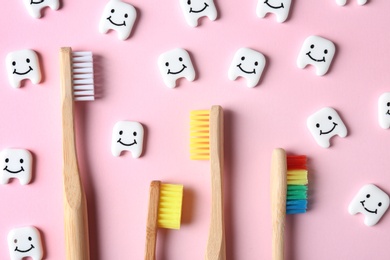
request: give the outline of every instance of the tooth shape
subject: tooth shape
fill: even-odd
[[[176,87],[176,80],[180,78],[185,78],[189,81],[193,81],[195,78],[195,72],[190,56],[186,50],[179,48],[177,48],[170,51],[164,53],[159,56],[158,61],[158,66],[164,82],[170,89]]]
[[[15,51],[8,54],[6,58],[6,65],[8,77],[10,83],[12,87],[17,88],[21,87],[21,81],[25,79],[29,79],[33,84],[38,84],[41,80],[41,73],[40,64],[37,53],[35,51],[27,49]]]
[[[316,73],[318,76],[322,76],[326,74],[332,62],[336,49],[334,43],[324,38],[317,36],[310,36],[305,40],[298,56],[297,63],[298,68],[303,68],[310,64],[316,67]]]
[[[144,131],[143,127],[140,123],[136,122],[128,121],[120,121],[115,124],[113,129],[112,138],[112,142],[111,149],[113,156],[118,157],[122,151],[130,151],[133,158],[138,158],[141,156],[143,148]]]
[[[336,3],[341,6],[344,6],[346,4],[346,0],[336,0]]]
[[[29,257],[35,260],[41,260],[43,257],[43,251],[41,238],[38,229],[32,226],[25,227],[19,228],[14,229],[9,232],[7,237],[9,250],[11,260],[21,260],[27,258],[25,257]]]
[[[180,0],[180,2],[181,8],[187,22],[191,27],[195,27],[198,26],[198,19],[202,17],[206,16],[212,21],[216,20],[217,16],[217,10],[213,1],[214,0]]]
[[[312,115],[307,119],[307,126],[312,135],[316,141],[321,147],[326,148],[330,147],[330,138],[336,135],[343,137],[347,137],[347,129],[345,125],[338,114],[334,109],[329,107],[325,107]]]
[[[363,214],[365,216],[364,223],[367,226],[372,226],[378,223],[378,222],[382,217],[387,210],[389,206],[389,197],[386,193],[376,186],[372,184],[367,184],[362,187],[358,192],[350,203],[348,208],[348,212],[352,215],[359,213]]]
[[[103,14],[100,20],[99,29],[99,33],[106,34],[110,30],[114,30],[117,32],[119,40],[126,40],[130,35],[137,16],[136,9],[131,5],[127,3],[123,2],[119,0],[110,0],[106,5],[104,9]]]
[[[21,185],[26,185],[31,181],[32,175],[32,157],[31,153],[27,150],[23,149],[5,149],[0,152],[0,184],[7,184],[11,178],[15,178],[19,179]]]
[[[41,10],[46,7],[50,7],[53,10],[58,10],[60,6],[59,1],[60,0],[23,0],[28,12],[32,17],[37,18],[41,18],[42,16]]]
[[[390,128],[390,92],[386,92],[388,93],[383,93],[380,97],[378,101],[378,115],[379,125],[382,127],[380,128],[386,129]]]
[[[336,3],[341,6],[344,6],[346,4],[346,0],[336,0]],[[367,3],[367,0],[357,0],[357,2],[359,5],[363,5]]]
[[[285,21],[288,17],[291,4],[291,0],[258,0],[258,2],[256,12],[258,17],[260,18],[264,18],[267,13],[272,13],[276,15],[277,21],[277,22],[281,23]]]
[[[240,48],[235,54],[235,55],[229,69],[228,74],[229,79],[233,81],[237,79],[237,77],[244,77],[247,82],[247,86],[251,88],[256,86],[260,79],[265,66],[266,62],[265,56],[261,53],[256,51],[249,48]]]

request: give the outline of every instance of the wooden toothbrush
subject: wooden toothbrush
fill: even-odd
[[[209,233],[205,257],[206,260],[226,260],[225,232],[224,227],[223,183],[224,148],[223,135],[223,110],[221,106],[212,106],[210,110],[204,110],[192,111],[190,117],[190,151],[191,159],[196,160],[210,160],[211,174],[211,191],[212,193],[211,218],[209,229]]]
[[[65,247],[67,260],[90,260],[87,208],[86,198],[80,176],[77,158],[75,133],[74,118],[74,100],[93,100],[94,93],[93,88],[93,75],[92,54],[89,52],[78,52],[72,53],[71,48],[67,47],[60,48],[60,70],[62,102],[63,155],[63,173],[64,197]]]
[[[305,213],[307,208],[307,185],[308,181],[307,176],[306,156],[286,156],[285,150],[278,148],[273,150],[271,168],[271,204],[272,226],[272,260],[284,260],[284,232],[285,228],[286,214],[294,214]]]
[[[148,214],[147,220],[145,254],[145,260],[156,260],[157,229],[159,228],[180,229],[181,215],[182,207],[183,187],[182,185],[164,184],[159,181],[152,181],[150,185],[150,192]]]

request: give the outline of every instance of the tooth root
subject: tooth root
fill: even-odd
[[[213,0],[207,0],[200,2],[201,1],[195,2],[197,1],[191,3],[191,5],[188,5],[188,0],[180,0],[180,3],[183,14],[186,21],[191,27],[197,27],[198,25],[198,20],[203,17],[207,17],[211,20],[213,21],[217,19],[218,13],[214,3]]]
[[[282,2],[276,6],[272,5],[269,1],[259,0],[258,1],[256,12],[259,18],[263,18],[267,15],[265,14],[271,13],[275,15],[276,17],[277,22],[281,23],[287,20],[289,13],[291,2],[291,0],[282,0]]]
[[[32,4],[32,1],[30,0],[23,0],[23,1],[28,12],[32,17],[37,18],[37,19],[42,17],[42,9],[46,7],[50,7],[53,10],[58,10],[60,6],[59,4],[59,0],[46,0],[42,2],[40,1],[42,0],[34,0]]]

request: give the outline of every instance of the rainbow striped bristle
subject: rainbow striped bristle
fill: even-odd
[[[305,213],[307,210],[307,187],[308,181],[307,174],[308,176],[307,165],[307,157],[303,155],[298,156],[287,156],[287,189],[286,212],[288,214],[296,214]]]

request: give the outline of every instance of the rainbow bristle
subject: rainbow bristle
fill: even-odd
[[[307,186],[308,182],[307,173],[307,156],[287,156],[287,190],[286,213],[289,214],[294,214],[305,213],[307,209]]]
[[[160,192],[158,214],[158,220],[157,218],[158,227],[163,228],[176,229],[180,229],[182,206],[183,189],[183,185],[161,184],[160,188]]]
[[[210,118],[210,110],[198,110],[196,111],[191,111],[190,116],[190,158],[193,160],[210,160],[210,138],[209,130],[210,126],[209,122]]]

